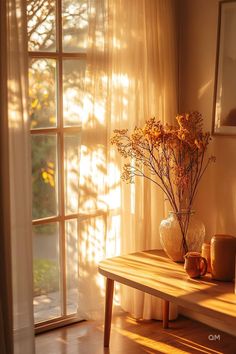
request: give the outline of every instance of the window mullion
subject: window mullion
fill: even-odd
[[[58,57],[59,51],[58,49],[58,52],[48,52],[40,51],[28,52],[28,56],[31,58],[50,58],[55,59]],[[86,60],[87,56],[87,54],[85,53],[76,53],[64,52],[63,55],[64,58],[71,59],[77,59]]]

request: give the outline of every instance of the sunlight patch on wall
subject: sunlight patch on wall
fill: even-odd
[[[199,99],[202,98],[202,97],[206,92],[209,88],[209,87],[212,83],[212,80],[210,80],[202,86],[198,91],[198,97]]]

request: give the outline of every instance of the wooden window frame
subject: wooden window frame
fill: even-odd
[[[60,286],[62,315],[51,320],[35,323],[35,333],[40,333],[55,328],[81,321],[78,317],[76,313],[71,315],[66,315],[67,304],[66,269],[66,245],[65,222],[69,220],[77,219],[78,223],[92,217],[102,216],[106,215],[106,211],[98,210],[88,213],[83,213],[79,212],[71,214],[65,214],[65,208],[64,197],[65,193],[64,184],[65,180],[64,157],[64,137],[67,132],[81,132],[81,127],[77,126],[64,126],[63,117],[63,61],[66,59],[75,59],[87,61],[87,53],[63,52],[62,39],[62,0],[56,0],[56,52],[38,51],[28,51],[29,61],[36,59],[54,59],[56,62],[56,77],[57,93],[56,97],[57,117],[57,126],[50,128],[35,128],[30,130],[31,136],[36,135],[55,134],[57,137],[57,145],[58,177],[58,215],[46,218],[36,219],[31,222],[33,226],[45,225],[54,222],[59,224],[60,270],[61,268]]]

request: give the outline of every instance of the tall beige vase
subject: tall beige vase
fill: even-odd
[[[173,212],[169,212],[169,214],[167,218],[161,221],[159,229],[160,235],[160,241],[163,248],[165,252],[169,258],[176,262],[184,262],[184,256],[186,252],[183,247],[183,239],[177,215]],[[189,217],[189,224],[187,232],[185,236],[187,243],[188,251],[201,252],[201,248],[204,241],[205,235],[205,227],[203,223],[196,217],[194,211],[189,212],[181,211],[181,217]]]

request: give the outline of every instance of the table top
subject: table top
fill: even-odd
[[[213,280],[209,274],[197,279],[192,279],[188,277],[181,263],[176,263],[169,259],[162,250],[150,250],[117,257],[109,258],[99,263],[99,272],[106,277],[121,283],[174,303],[189,309],[226,322],[232,326],[236,326],[236,295],[234,292],[234,282],[222,282]]]

